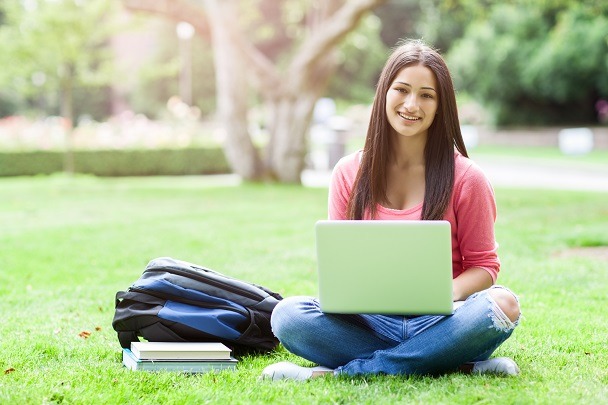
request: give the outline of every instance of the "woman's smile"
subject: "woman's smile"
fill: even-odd
[[[419,117],[412,117],[411,115],[407,115],[403,113],[396,113],[402,118],[405,120],[412,121],[417,121],[423,119]]]
[[[421,120],[423,118],[411,116],[404,113],[398,112],[398,115],[404,119],[404,120],[413,122]]]

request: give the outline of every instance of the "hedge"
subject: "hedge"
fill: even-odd
[[[138,176],[161,175],[187,175],[228,173],[231,171],[222,149],[218,148],[161,149],[147,150],[120,150],[74,151],[74,173],[90,174],[100,176]],[[45,174],[50,174],[64,171],[65,152],[60,151],[6,152],[0,152],[0,177]]]

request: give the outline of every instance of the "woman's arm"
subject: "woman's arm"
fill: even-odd
[[[489,272],[485,269],[477,267],[473,267],[465,271],[453,280],[453,301],[459,301],[464,300],[472,294],[476,292],[484,290],[492,286],[493,280]]]
[[[493,188],[483,172],[472,162],[460,157],[460,168],[461,176],[456,180],[453,200],[456,229],[455,237],[458,248],[458,255],[462,258],[461,265],[462,273],[454,279],[455,284],[454,289],[455,299],[464,299],[471,293],[485,289],[495,283],[500,269],[500,261],[497,254],[498,246],[496,242],[494,226],[496,218],[496,205]]]

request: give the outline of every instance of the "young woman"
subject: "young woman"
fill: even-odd
[[[369,373],[404,374],[433,374],[457,371],[514,375],[520,371],[510,358],[490,358],[491,353],[511,335],[519,320],[520,312],[517,296],[505,288],[495,285],[500,266],[494,232],[496,208],[493,190],[483,173],[468,157],[460,130],[454,91],[448,68],[439,53],[419,41],[409,41],[396,48],[388,60],[379,79],[364,149],[341,159],[334,169],[329,192],[329,219],[424,220],[446,220],[451,222],[453,266],[453,299],[460,304],[450,316],[407,316],[326,314],[321,311],[317,299],[310,297],[292,297],[284,299],[274,310],[271,321],[274,333],[289,351],[321,366],[307,369],[285,361],[264,368],[263,377],[273,379],[305,379],[327,373],[353,375]]]

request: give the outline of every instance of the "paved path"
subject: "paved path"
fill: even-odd
[[[539,161],[527,159],[508,158],[492,159],[485,157],[476,159],[476,161],[485,172],[495,187],[515,187],[572,190],[608,192],[608,165],[575,164],[567,165],[549,161]]]
[[[543,161],[519,158],[499,158],[479,157],[474,160],[484,171],[492,183],[494,187],[507,187],[594,191],[608,192],[608,165],[575,164],[567,165],[550,161]],[[329,184],[330,173],[305,170],[302,176],[303,185],[312,187],[325,187]]]

